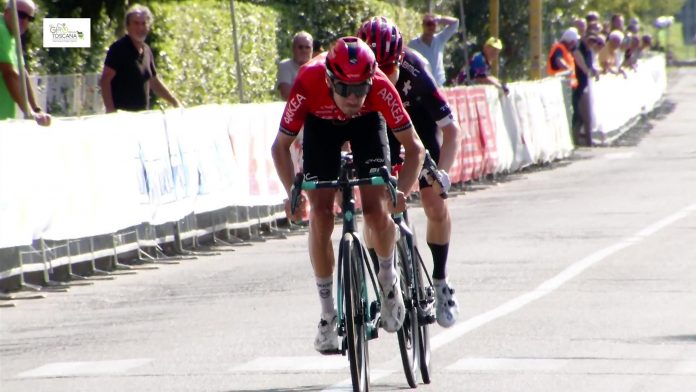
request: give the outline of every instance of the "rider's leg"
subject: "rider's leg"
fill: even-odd
[[[333,270],[335,262],[331,239],[331,235],[334,225],[334,215],[333,211],[334,191],[330,189],[321,189],[307,192],[311,208],[310,212],[309,237],[308,235],[310,257],[314,271],[316,283],[322,310],[317,332],[314,343],[315,350],[323,354],[332,354],[338,351],[337,317],[334,305],[333,286]]]
[[[377,258],[376,262],[379,266],[378,279],[383,285],[393,283],[396,275],[396,271],[394,262],[395,227],[386,207],[386,191],[381,187],[368,186],[360,188],[361,196],[363,203],[363,212],[366,228],[366,242],[374,251]]]
[[[389,146],[390,162],[392,166],[403,163],[403,159],[401,156],[401,145],[397,139],[394,136],[392,132],[387,132],[387,137]],[[365,231],[365,240],[368,251],[372,260],[375,271],[379,274],[380,266],[379,258],[372,243],[373,237],[368,226],[366,224]],[[386,202],[389,202],[388,197]],[[393,252],[390,252],[390,257],[391,255]],[[395,175],[397,174],[393,173],[391,174]]]
[[[335,262],[331,239],[334,223],[333,205],[335,190],[327,189],[307,191],[310,207],[309,240],[309,253],[313,268],[322,311],[314,346],[316,350],[322,353],[334,353],[338,348],[338,340],[336,327],[337,319],[334,307],[333,284],[333,271]],[[303,171],[305,176],[322,180],[334,179],[338,176],[340,164],[340,147],[343,142],[341,134],[332,122],[324,120],[310,114],[305,118],[303,145]]]
[[[370,229],[367,234],[371,237],[367,242],[374,247],[380,264],[378,276],[381,288],[382,308],[382,327],[389,332],[394,332],[402,326],[405,315],[405,308],[398,277],[394,265],[395,226],[390,216],[386,205],[388,194],[384,187],[362,186],[360,192],[365,223]],[[359,177],[365,177],[370,175],[372,169],[384,166],[390,167],[390,160],[386,126],[383,118],[378,113],[372,113],[355,119],[350,135],[350,140],[354,155],[354,159]]]
[[[446,201],[439,196],[435,191],[433,187],[429,186],[421,189],[421,201],[427,220],[426,241],[431,250],[434,265],[432,274],[434,279],[444,279],[447,277],[446,268],[447,258],[451,232],[451,220]]]
[[[427,228],[426,241],[431,250],[433,261],[433,283],[436,295],[436,316],[438,324],[444,327],[450,327],[455,323],[458,316],[458,302],[454,294],[454,290],[448,281],[446,268],[451,229],[451,220],[446,202],[434,191],[433,187],[423,187],[421,191],[422,203],[427,219]]]
[[[331,236],[334,226],[334,214],[333,210],[334,190],[330,189],[320,189],[307,192],[311,208],[309,224],[309,234],[308,238],[310,259],[313,267],[319,293],[323,313],[328,313],[334,310],[334,300],[332,292],[333,286],[333,271],[335,263],[334,254],[332,245]]]

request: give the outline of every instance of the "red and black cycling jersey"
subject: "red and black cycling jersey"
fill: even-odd
[[[405,48],[404,53],[404,57],[400,67],[400,71],[398,80],[396,84],[396,88],[408,112],[415,124],[417,119],[419,124],[430,122],[433,126],[437,125],[442,126],[448,124],[452,119],[452,113],[447,101],[437,87],[432,75],[428,69],[427,60],[420,55],[409,48]]]
[[[333,100],[332,93],[325,80],[326,76],[325,56],[320,55],[302,67],[299,72],[293,86],[280,123],[280,132],[293,136],[297,135],[301,129],[308,114],[312,114],[320,119],[344,121],[350,120],[336,105]],[[385,120],[388,127],[394,132],[402,131],[412,126],[411,120],[396,90],[382,71],[377,70],[372,79],[372,86],[359,113],[355,117],[359,117],[368,113],[377,112],[381,113]]]

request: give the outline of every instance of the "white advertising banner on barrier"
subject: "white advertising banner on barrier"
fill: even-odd
[[[0,121],[0,248],[28,245],[39,238],[61,240],[111,233],[146,221],[154,225],[177,221],[194,212],[207,212],[231,206],[261,206],[281,203],[286,195],[275,171],[270,149],[277,132],[284,104],[278,102],[266,104],[213,105],[162,112],[123,113],[77,118],[55,118],[52,127],[39,127],[32,121]],[[464,90],[453,89],[450,102],[460,124],[464,124],[461,159],[456,167],[461,171],[460,181],[470,179],[487,161],[497,172],[518,170],[528,165],[567,157],[573,149],[561,79],[550,78],[540,81],[512,83],[508,97],[501,97],[493,88],[468,96]],[[666,89],[665,57],[656,56],[639,63],[637,71],[622,77],[603,76],[593,90],[598,134],[610,135],[642,113],[654,108]],[[481,126],[488,129],[482,142]]]

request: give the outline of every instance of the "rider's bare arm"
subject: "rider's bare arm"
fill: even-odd
[[[271,148],[274,164],[279,177],[288,195],[290,195],[292,184],[294,178],[295,172],[290,152],[290,148],[296,137],[279,131]]]
[[[441,127],[443,134],[442,144],[440,149],[440,153],[438,165],[438,168],[448,172],[453,165],[460,143],[460,129],[456,122],[453,121]]]
[[[408,195],[413,188],[420,172],[424,160],[425,152],[423,145],[414,128],[411,126],[402,131],[394,133],[394,135],[404,148],[405,152],[405,157],[403,165],[399,173],[398,182],[398,190]]]

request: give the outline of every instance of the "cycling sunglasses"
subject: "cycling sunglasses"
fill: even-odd
[[[339,95],[346,98],[353,94],[358,97],[362,97],[367,95],[370,90],[371,86],[371,80],[358,84],[347,84],[338,80],[332,82],[334,91]]]
[[[35,19],[35,17],[23,11],[17,11],[18,18],[21,19],[25,19],[29,21],[29,22],[33,22]]]

